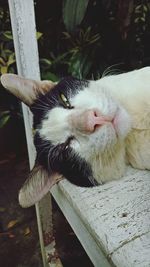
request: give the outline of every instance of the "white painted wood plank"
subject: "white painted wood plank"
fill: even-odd
[[[9,5],[11,20],[13,35],[14,45],[18,74],[24,77],[33,79],[40,80],[39,60],[38,53],[36,37],[36,29],[35,24],[34,7],[33,0],[19,1],[21,0],[9,0]],[[34,164],[36,154],[33,142],[32,133],[32,115],[29,109],[23,103],[23,111],[25,119],[25,127],[26,133],[29,158],[30,168],[32,168]]]
[[[9,0],[9,6],[10,12],[14,43],[17,66],[18,74],[24,77],[33,79],[40,80],[39,60],[37,44],[36,35],[36,30],[34,8],[34,0]],[[37,224],[38,222],[39,235],[42,254],[43,261],[44,267],[48,266],[47,259],[45,253],[44,240],[46,235],[52,235],[52,220],[51,199],[49,195],[43,199],[40,203],[36,204]],[[32,130],[32,115],[28,107],[22,104],[25,126],[27,142],[28,152],[29,157],[30,169],[34,166],[34,163],[36,155],[35,148],[33,143]],[[58,266],[58,264],[53,264],[53,266]],[[42,237],[44,233],[44,238]],[[54,252],[54,246],[53,249]]]
[[[120,247],[117,251],[113,253],[112,257],[111,257],[116,264],[116,266],[127,267],[149,267],[150,265],[150,233],[147,233],[143,235],[135,238],[135,239],[130,242],[129,242],[122,247]]]
[[[132,264],[136,259],[136,254],[145,255],[149,248],[149,244],[145,242],[145,246],[139,241],[137,242],[138,238],[147,238],[147,236],[150,231],[150,171],[140,171],[129,168],[128,173],[124,178],[119,181],[114,181],[95,188],[79,188],[66,181],[62,181],[52,189],[52,193],[57,201],[60,201],[59,194],[64,196],[73,208],[75,212],[91,235],[93,239],[98,245],[100,249],[108,259],[112,260],[113,264],[119,267],[123,267],[122,262],[126,262],[127,254],[129,258],[128,262],[130,267],[139,267],[138,263]],[[91,245],[91,257],[93,263],[94,261],[94,252],[92,248],[92,242]],[[78,227],[74,226],[74,221],[72,227],[76,227],[75,231],[78,237],[79,236]],[[144,260],[149,261],[149,265],[142,265],[147,267],[150,266],[150,258]],[[68,214],[68,220],[71,221],[71,215]],[[132,246],[132,250],[127,248]],[[85,250],[89,250],[85,246]],[[136,246],[133,245],[135,241]],[[81,240],[82,245],[84,245]]]
[[[58,187],[57,185],[52,188],[51,192],[57,203],[61,209],[78,238],[91,260],[95,267],[109,267],[111,266],[102,250],[100,245],[97,241],[89,231],[87,228],[86,222],[83,221],[83,219],[82,214],[80,217],[76,209],[74,206],[72,201],[68,201],[68,194],[66,198],[66,196],[59,186]]]

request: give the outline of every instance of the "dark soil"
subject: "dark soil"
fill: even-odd
[[[26,153],[18,156],[10,153],[0,158],[0,267],[42,267],[42,264],[38,234],[35,211],[34,207],[26,209],[21,208],[18,203],[18,191],[21,186],[27,177],[29,172],[28,162]],[[57,247],[59,254],[64,265],[64,267],[91,267],[93,266],[73,232],[69,225],[63,216],[56,204],[54,202],[54,219]]]

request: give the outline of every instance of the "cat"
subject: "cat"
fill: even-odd
[[[130,164],[135,168],[142,169],[150,169],[150,67],[146,67],[141,69],[122,74],[106,76],[96,81],[82,80],[71,77],[67,77],[56,83],[49,81],[36,81],[23,78],[13,74],[6,74],[2,75],[1,80],[3,86],[29,106],[33,114],[34,142],[36,148],[37,154],[35,165],[28,178],[19,193],[19,201],[22,207],[26,207],[31,206],[42,198],[54,184],[65,177],[72,183],[79,186],[89,187],[104,183],[113,180],[119,179],[125,175],[127,165]]]

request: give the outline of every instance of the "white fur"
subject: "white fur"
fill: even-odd
[[[120,178],[125,173],[125,166],[127,161],[137,168],[144,169],[150,169],[150,67],[139,70],[123,74],[105,77],[97,81],[91,81],[88,87],[86,87],[70,100],[72,106],[74,106],[74,109],[68,110],[61,108],[55,108],[48,113],[48,118],[44,120],[40,133],[41,137],[47,140],[52,140],[53,144],[65,142],[68,136],[74,135],[76,139],[72,141],[71,145],[79,155],[91,164],[95,179],[100,182],[103,182]],[[72,126],[71,119],[74,115],[80,119],[81,114],[86,110],[89,110],[97,108],[103,115],[113,117],[116,115],[116,127],[115,131],[111,123],[107,123],[91,134],[83,132]]]
[[[69,136],[75,136],[75,140],[72,141],[71,145],[76,152],[91,165],[95,177],[99,182],[103,182],[114,179],[118,179],[124,174],[125,166],[125,156],[124,139],[130,130],[131,124],[131,120],[130,116],[117,100],[111,96],[111,94],[102,82],[103,78],[100,83],[93,81],[90,82],[88,87],[86,87],[73,97],[70,100],[71,105],[75,107],[71,110],[57,107],[48,112],[48,116],[43,121],[41,129],[39,130],[41,137],[47,140],[51,140],[54,145],[65,142]],[[86,110],[91,110],[94,109],[98,109],[102,115],[108,116],[113,119],[116,115],[116,126],[115,130],[111,122],[109,122],[101,127],[92,134],[86,133],[77,128],[73,127],[73,124],[71,123],[72,117],[76,116],[79,120],[82,113]]]
[[[127,159],[130,164],[134,167],[140,169],[146,169],[150,170],[150,67],[146,67],[139,70],[137,70],[127,73],[115,76],[106,77],[102,80],[97,81],[97,83],[107,87],[107,89],[111,91],[111,93],[126,109],[131,116],[132,120],[132,128],[126,139],[126,149]]]

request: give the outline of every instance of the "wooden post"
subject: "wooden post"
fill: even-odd
[[[36,35],[36,30],[34,8],[34,0],[24,0],[26,1],[18,0],[8,0],[9,4],[10,13],[13,35],[17,66],[18,74],[24,77],[33,79],[40,80],[39,60],[37,44]],[[36,211],[40,242],[44,267],[48,266],[48,260],[46,256],[45,246],[51,244],[51,250],[47,251],[50,255],[52,259],[55,254],[55,243],[53,238],[52,225],[52,212],[51,197],[49,193],[40,203],[36,205]],[[25,126],[27,141],[28,153],[29,157],[30,169],[33,169],[36,154],[32,136],[32,115],[28,107],[22,104]],[[50,262],[50,266],[61,266],[58,258],[57,261],[53,259],[51,264]],[[45,245],[45,238],[47,242]],[[47,238],[49,235],[49,239]]]

